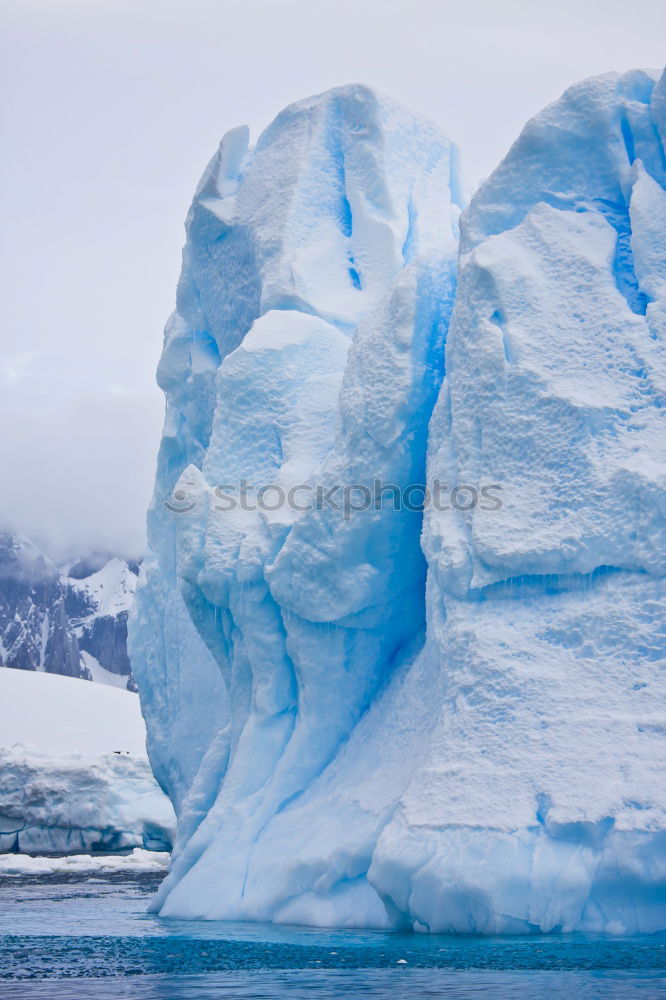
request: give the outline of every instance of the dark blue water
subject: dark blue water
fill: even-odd
[[[50,1000],[104,1000],[108,998],[196,1000],[210,998],[345,998],[350,996],[404,998],[528,998],[548,1000],[666,998],[666,937],[610,938],[579,936],[538,936],[507,938],[452,937],[306,929],[259,925],[165,920],[146,913],[146,905],[158,882],[154,875],[88,877],[77,875],[0,878],[0,998],[42,998]]]

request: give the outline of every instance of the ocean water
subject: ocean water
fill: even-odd
[[[42,998],[46,1000],[145,1000],[207,1000],[211,998],[308,998],[385,997],[397,1000],[435,997],[549,1000],[666,998],[666,936],[645,936],[628,939],[574,935],[503,938],[456,937],[360,931],[334,931],[291,927],[161,919],[145,911],[160,878],[152,874],[132,875],[124,874],[0,877],[0,998]]]

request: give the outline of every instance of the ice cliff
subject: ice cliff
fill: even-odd
[[[130,629],[130,656],[143,701],[152,767],[176,805],[179,825],[172,866],[155,904],[164,915],[492,933],[587,929],[619,933],[666,928],[665,798],[660,782],[666,730],[659,624],[663,624],[664,514],[663,410],[666,273],[666,80],[637,71],[584,81],[531,121],[461,217],[463,195],[455,149],[433,126],[362,87],[342,88],[289,107],[250,149],[246,129],[228,132],[200,183],[190,212],[176,312],[168,323],[158,377],[168,401],[145,561]],[[427,482],[438,503],[405,503],[407,486]],[[303,497],[337,497],[354,483],[344,502],[302,504]],[[490,485],[502,503],[478,503]]]

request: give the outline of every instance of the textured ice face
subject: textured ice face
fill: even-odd
[[[154,503],[149,516],[150,546],[133,626],[132,653],[141,682],[152,761],[181,812],[179,871],[187,871],[205,839],[211,857],[239,859],[225,865],[227,906],[240,915],[247,859],[266,824],[325,769],[395,667],[423,640],[425,563],[419,544],[421,517],[417,511],[372,511],[353,521],[332,510],[223,511],[215,487],[274,484],[286,490],[301,485],[369,484],[377,477],[400,486],[424,481],[427,425],[443,375],[443,344],[453,300],[460,196],[456,151],[432,125],[362,87],[348,87],[296,104],[282,113],[250,150],[245,129],[228,133],[206,171],[190,211],[176,314],[169,322],[158,376],[168,398]],[[187,511],[168,512],[162,502],[171,497]]]
[[[343,88],[287,108],[249,151],[243,129],[227,135],[197,191],[190,215],[177,310],[168,327],[159,374],[168,402],[146,560],[132,628],[131,651],[148,725],[151,761],[178,807],[179,833],[172,868],[156,902],[164,914],[460,931],[523,932],[533,929],[646,930],[666,926],[660,842],[666,826],[657,765],[666,730],[655,706],[665,703],[656,630],[663,618],[664,468],[660,451],[666,278],[663,153],[666,84],[637,71],[585,81],[532,121],[463,215],[457,292],[455,272],[460,183],[453,149],[433,127],[360,87]],[[426,516],[385,505],[346,518],[332,509],[231,510],[217,487],[320,485],[424,482],[500,487],[501,509],[428,510]]]
[[[447,346],[448,380],[439,400],[429,436],[430,475],[473,483],[482,479],[505,484],[505,504],[495,517],[486,517],[479,508],[465,516],[429,516],[424,547],[432,570],[443,588],[459,595],[526,574],[590,573],[603,566],[660,574],[664,572],[663,476],[664,322],[664,276],[666,272],[666,170],[658,134],[658,97],[651,101],[653,79],[638,70],[621,76],[613,74],[579,84],[530,122],[504,161],[472,201],[464,224],[457,302]]]
[[[430,424],[428,476],[458,482],[490,481],[502,485],[503,509],[490,514],[427,511],[422,545],[429,565],[427,656],[445,667],[444,693],[437,725],[424,764],[414,775],[397,821],[383,832],[369,877],[414,888],[407,909],[432,927],[489,931],[535,927],[621,931],[652,930],[666,925],[666,897],[662,856],[666,814],[660,774],[665,749],[663,656],[666,466],[664,462],[666,199],[662,135],[664,78],[657,87],[648,73],[603,76],[578,85],[529,123],[505,160],[473,199],[462,227],[458,293],[446,347],[447,376]],[[398,844],[407,864],[392,873]]]

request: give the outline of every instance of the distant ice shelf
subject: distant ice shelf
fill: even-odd
[[[62,857],[52,857],[8,854],[0,855],[0,875],[9,876],[94,873],[104,873],[164,872],[168,865],[170,854],[136,848],[127,854],[97,856],[73,854]]]
[[[78,853],[82,851],[125,851],[136,848],[168,852],[175,836],[175,819],[170,802],[155,782],[145,753],[145,732],[137,695],[77,679],[41,673],[0,668],[0,851],[30,853]]]

